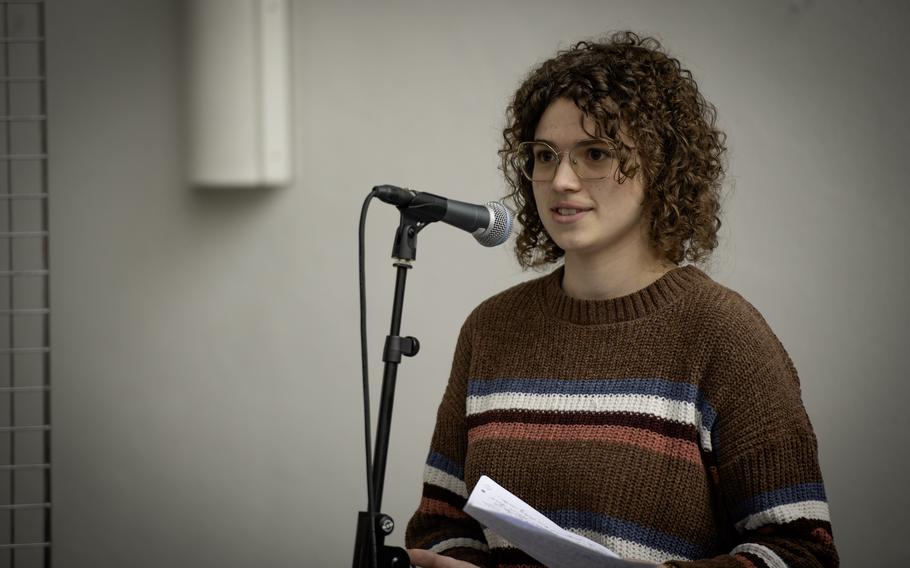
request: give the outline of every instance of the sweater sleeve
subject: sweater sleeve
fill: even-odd
[[[425,468],[422,495],[418,509],[408,523],[405,538],[407,548],[422,548],[481,566],[488,566],[490,562],[487,544],[481,526],[462,510],[469,495],[464,477],[467,440],[465,413],[468,375],[471,358],[471,317],[462,328],[458,340],[448,384],[437,414],[437,419]]]
[[[755,309],[749,306],[750,324],[716,367],[720,379],[714,402],[714,421],[710,430],[711,452],[709,468],[720,506],[726,520],[729,537],[729,553],[715,558],[691,562],[669,562],[672,566],[697,568],[735,568],[836,567],[840,563],[833,541],[828,507],[818,460],[816,439],[801,399],[798,376],[792,362],[780,342]]]

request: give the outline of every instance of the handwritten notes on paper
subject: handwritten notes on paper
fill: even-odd
[[[635,568],[654,567],[654,564],[621,559],[613,552],[600,544],[577,534],[565,530],[486,476],[481,476],[463,509],[478,521],[549,568]]]

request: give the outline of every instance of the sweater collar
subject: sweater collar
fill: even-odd
[[[672,269],[643,289],[621,297],[605,300],[582,300],[570,297],[563,291],[562,284],[565,266],[561,266],[550,274],[542,278],[541,295],[545,311],[551,316],[577,324],[587,325],[613,323],[631,320],[646,316],[673,302],[700,283],[711,279],[692,264]]]

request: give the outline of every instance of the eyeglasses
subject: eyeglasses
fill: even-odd
[[[560,152],[545,142],[535,141],[522,142],[518,146],[517,164],[522,173],[528,180],[536,182],[548,182],[553,180],[563,155],[568,155],[570,166],[580,179],[588,181],[607,179],[612,173],[616,147],[609,141],[598,139],[589,139],[578,142],[571,149]]]

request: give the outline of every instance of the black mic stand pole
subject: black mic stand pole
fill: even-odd
[[[416,257],[416,234],[425,227],[426,223],[418,219],[406,206],[402,206],[400,224],[396,232],[392,255],[397,270],[391,321],[390,332],[386,339],[383,356],[385,362],[373,462],[373,481],[375,514],[372,520],[368,511],[359,512],[353,564],[353,568],[403,568],[411,566],[405,549],[384,545],[384,540],[394,529],[393,518],[379,512],[381,506],[397,371],[402,356],[415,356],[420,348],[417,338],[399,336],[407,273]],[[379,566],[372,567],[370,530],[375,536]]]

